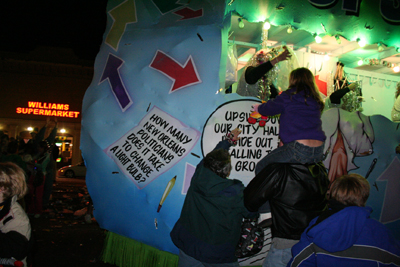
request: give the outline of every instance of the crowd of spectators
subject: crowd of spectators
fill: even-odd
[[[45,124],[40,130],[36,129],[30,133],[32,138],[10,137],[5,133],[0,130],[0,162],[13,162],[23,170],[25,174],[25,180],[28,186],[26,197],[18,200],[27,213],[32,215],[37,218],[41,216],[42,212],[47,208],[56,174],[56,159],[59,153],[59,149],[55,144],[55,139],[57,132],[57,121],[48,119]]]

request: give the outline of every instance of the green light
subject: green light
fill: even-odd
[[[238,18],[238,22],[240,22],[238,24],[239,28],[244,28],[244,23],[242,19],[243,18]]]

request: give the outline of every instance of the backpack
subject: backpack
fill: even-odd
[[[256,218],[248,219],[244,218],[242,222],[241,231],[241,235],[240,239],[236,248],[235,255],[238,258],[243,258],[251,256],[258,253],[262,250],[264,241],[264,232],[262,227],[258,223],[258,217]]]

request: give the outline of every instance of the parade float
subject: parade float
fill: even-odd
[[[399,185],[400,155],[395,153],[395,146],[400,143],[399,125],[390,121],[390,111],[394,101],[395,86],[400,77],[382,70],[383,60],[393,68],[397,66],[396,55],[400,46],[399,7],[390,1],[344,1],[324,0],[293,1],[271,0],[237,1],[211,0],[207,1],[109,0],[107,7],[107,25],[102,44],[95,61],[93,81],[85,93],[82,110],[81,150],[87,168],[86,183],[94,205],[94,215],[101,228],[107,229],[103,261],[122,266],[177,266],[178,250],[168,236],[179,216],[191,178],[198,163],[221,139],[228,131],[237,127],[242,130],[240,143],[230,150],[233,169],[230,177],[241,180],[245,186],[254,176],[254,168],[258,160],[277,147],[279,140],[279,118],[269,118],[263,126],[248,123],[251,105],[261,101],[256,97],[244,97],[236,94],[237,85],[247,60],[259,49],[288,46],[293,52],[299,66],[308,68],[314,72],[322,97],[328,97],[333,91],[332,79],[338,60],[345,62],[345,71],[349,79],[359,83],[362,108],[351,112],[338,108],[326,110],[322,116],[324,130],[327,136],[325,166],[331,173],[340,167],[342,171],[359,173],[367,178],[371,186],[371,194],[367,204],[373,207],[373,217],[384,224],[400,239],[400,189]],[[279,63],[275,79],[282,91],[291,68],[295,67],[293,60]],[[260,265],[268,250],[267,244],[258,257],[240,260],[242,266]],[[346,152],[345,163],[334,162],[333,146],[341,146]],[[361,41],[376,50],[357,57]],[[333,47],[316,43],[316,37],[322,38],[322,44],[334,40]],[[355,63],[362,60],[369,70]],[[269,29],[262,28],[267,21]]]

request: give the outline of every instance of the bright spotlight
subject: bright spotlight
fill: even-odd
[[[360,47],[364,47],[366,45],[366,41],[365,40],[357,39],[357,41]]]

